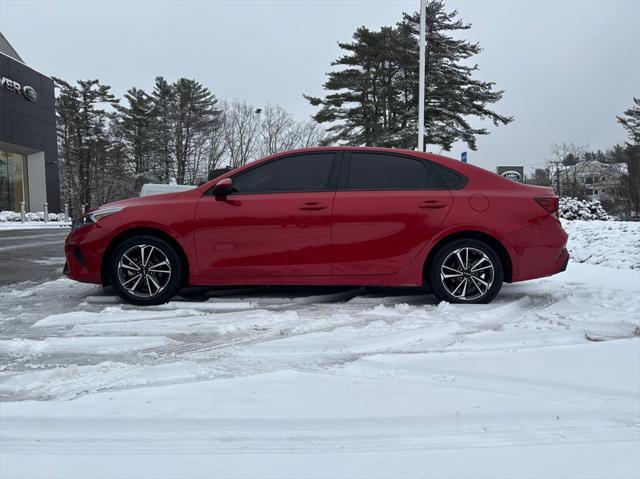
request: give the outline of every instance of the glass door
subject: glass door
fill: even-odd
[[[5,210],[20,212],[21,201],[26,201],[25,157],[18,154],[0,151],[0,210],[7,211]]]

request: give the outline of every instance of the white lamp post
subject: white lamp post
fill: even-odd
[[[424,130],[425,108],[425,79],[426,61],[425,57],[426,51],[426,6],[427,0],[420,0],[420,29],[419,52],[420,56],[419,63],[419,84],[418,127],[418,151],[423,152],[424,150]]]

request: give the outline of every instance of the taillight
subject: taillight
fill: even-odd
[[[555,196],[538,196],[533,199],[543,208],[557,219],[559,219],[559,197]]]

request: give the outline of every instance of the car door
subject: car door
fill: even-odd
[[[195,241],[200,276],[207,277],[247,278],[267,276],[330,275],[330,223],[337,173],[333,171],[335,152],[323,152],[278,158],[241,172],[232,177],[234,192],[226,196],[204,195],[198,203],[195,221],[196,226]]]
[[[427,242],[438,230],[452,206],[453,197],[447,189],[439,189],[428,161],[399,155],[373,152],[353,152],[345,154],[333,207],[332,230],[332,275],[372,275],[397,273],[409,264],[418,254]]]

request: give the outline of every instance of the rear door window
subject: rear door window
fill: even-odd
[[[352,190],[406,190],[425,189],[430,187],[429,173],[426,164],[421,160],[387,154],[365,153],[351,153],[350,158],[345,189]]]

